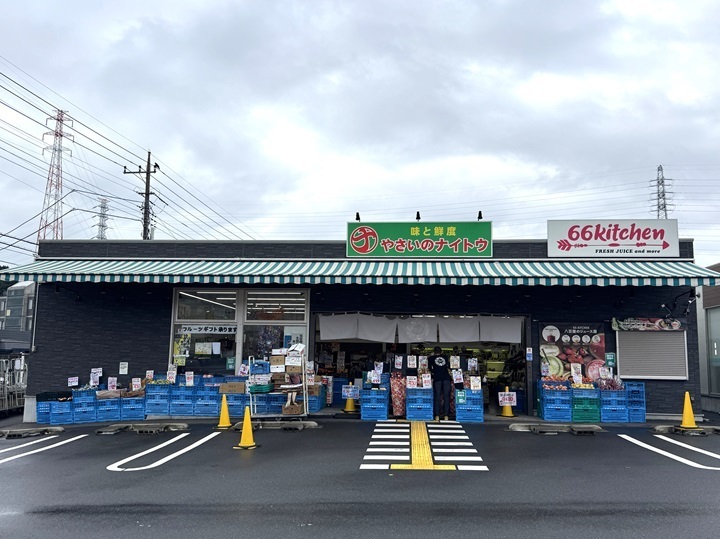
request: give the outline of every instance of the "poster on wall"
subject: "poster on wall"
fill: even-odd
[[[612,320],[612,329],[616,331],[684,331],[687,324],[685,319],[667,318],[629,318],[621,320],[614,318]]]
[[[540,352],[541,372],[543,376],[552,376],[558,379],[567,380],[572,380],[572,364],[580,365],[582,376],[595,382],[600,376],[600,367],[605,366],[605,344],[604,325],[600,323],[540,323]]]

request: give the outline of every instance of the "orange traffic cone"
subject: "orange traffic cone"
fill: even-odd
[[[250,407],[246,405],[245,410],[240,443],[238,446],[234,446],[233,449],[243,449],[248,450],[260,447],[260,445],[254,443],[250,413]]]
[[[221,409],[220,413],[219,422],[216,428],[219,429],[226,429],[231,428],[232,424],[230,420],[229,411],[226,395],[224,393],[222,396]]]

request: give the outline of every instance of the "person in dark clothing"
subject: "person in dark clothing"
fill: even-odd
[[[448,415],[450,399],[450,392],[452,388],[452,378],[449,367],[449,361],[447,357],[443,355],[440,347],[435,347],[433,355],[428,358],[428,362],[433,381],[435,420],[439,420],[441,415],[448,421]]]

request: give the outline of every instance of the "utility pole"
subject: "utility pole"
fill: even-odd
[[[124,166],[124,174],[145,174],[145,185],[143,211],[143,228],[142,239],[147,240],[151,239],[150,226],[150,195],[155,193],[150,192],[150,182],[151,174],[156,172],[159,170],[159,166],[155,162],[151,170],[151,153],[149,150],[148,153],[146,168],[143,172],[141,166],[138,166],[138,172],[129,171]]]
[[[668,209],[666,185],[666,178],[664,177],[664,173],[662,165],[657,166],[656,188],[655,209],[657,219],[668,219]]]
[[[108,228],[109,228],[107,224],[108,218],[108,200],[105,198],[100,198],[100,207],[99,205],[100,210],[98,218],[98,223],[96,226],[98,227],[98,231],[95,239],[106,240],[107,236],[106,232]]]

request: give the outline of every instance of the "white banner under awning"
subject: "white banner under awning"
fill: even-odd
[[[352,339],[358,338],[358,313],[352,314],[321,315],[317,318],[320,331],[320,339],[324,341],[327,340]]]
[[[476,342],[480,340],[479,321],[479,317],[464,317],[462,318],[441,318],[437,319],[439,331],[439,341],[444,343],[457,342]]]
[[[415,317],[406,319],[398,319],[398,343],[427,342],[437,342],[437,318],[430,318]]]
[[[357,337],[360,339],[373,341],[377,342],[394,343],[396,334],[397,324],[397,319],[391,319],[385,316],[377,316],[360,314],[358,317],[358,328]]]
[[[522,342],[522,318],[509,318],[484,316],[480,318],[480,340],[484,342],[494,342],[517,343]]]

